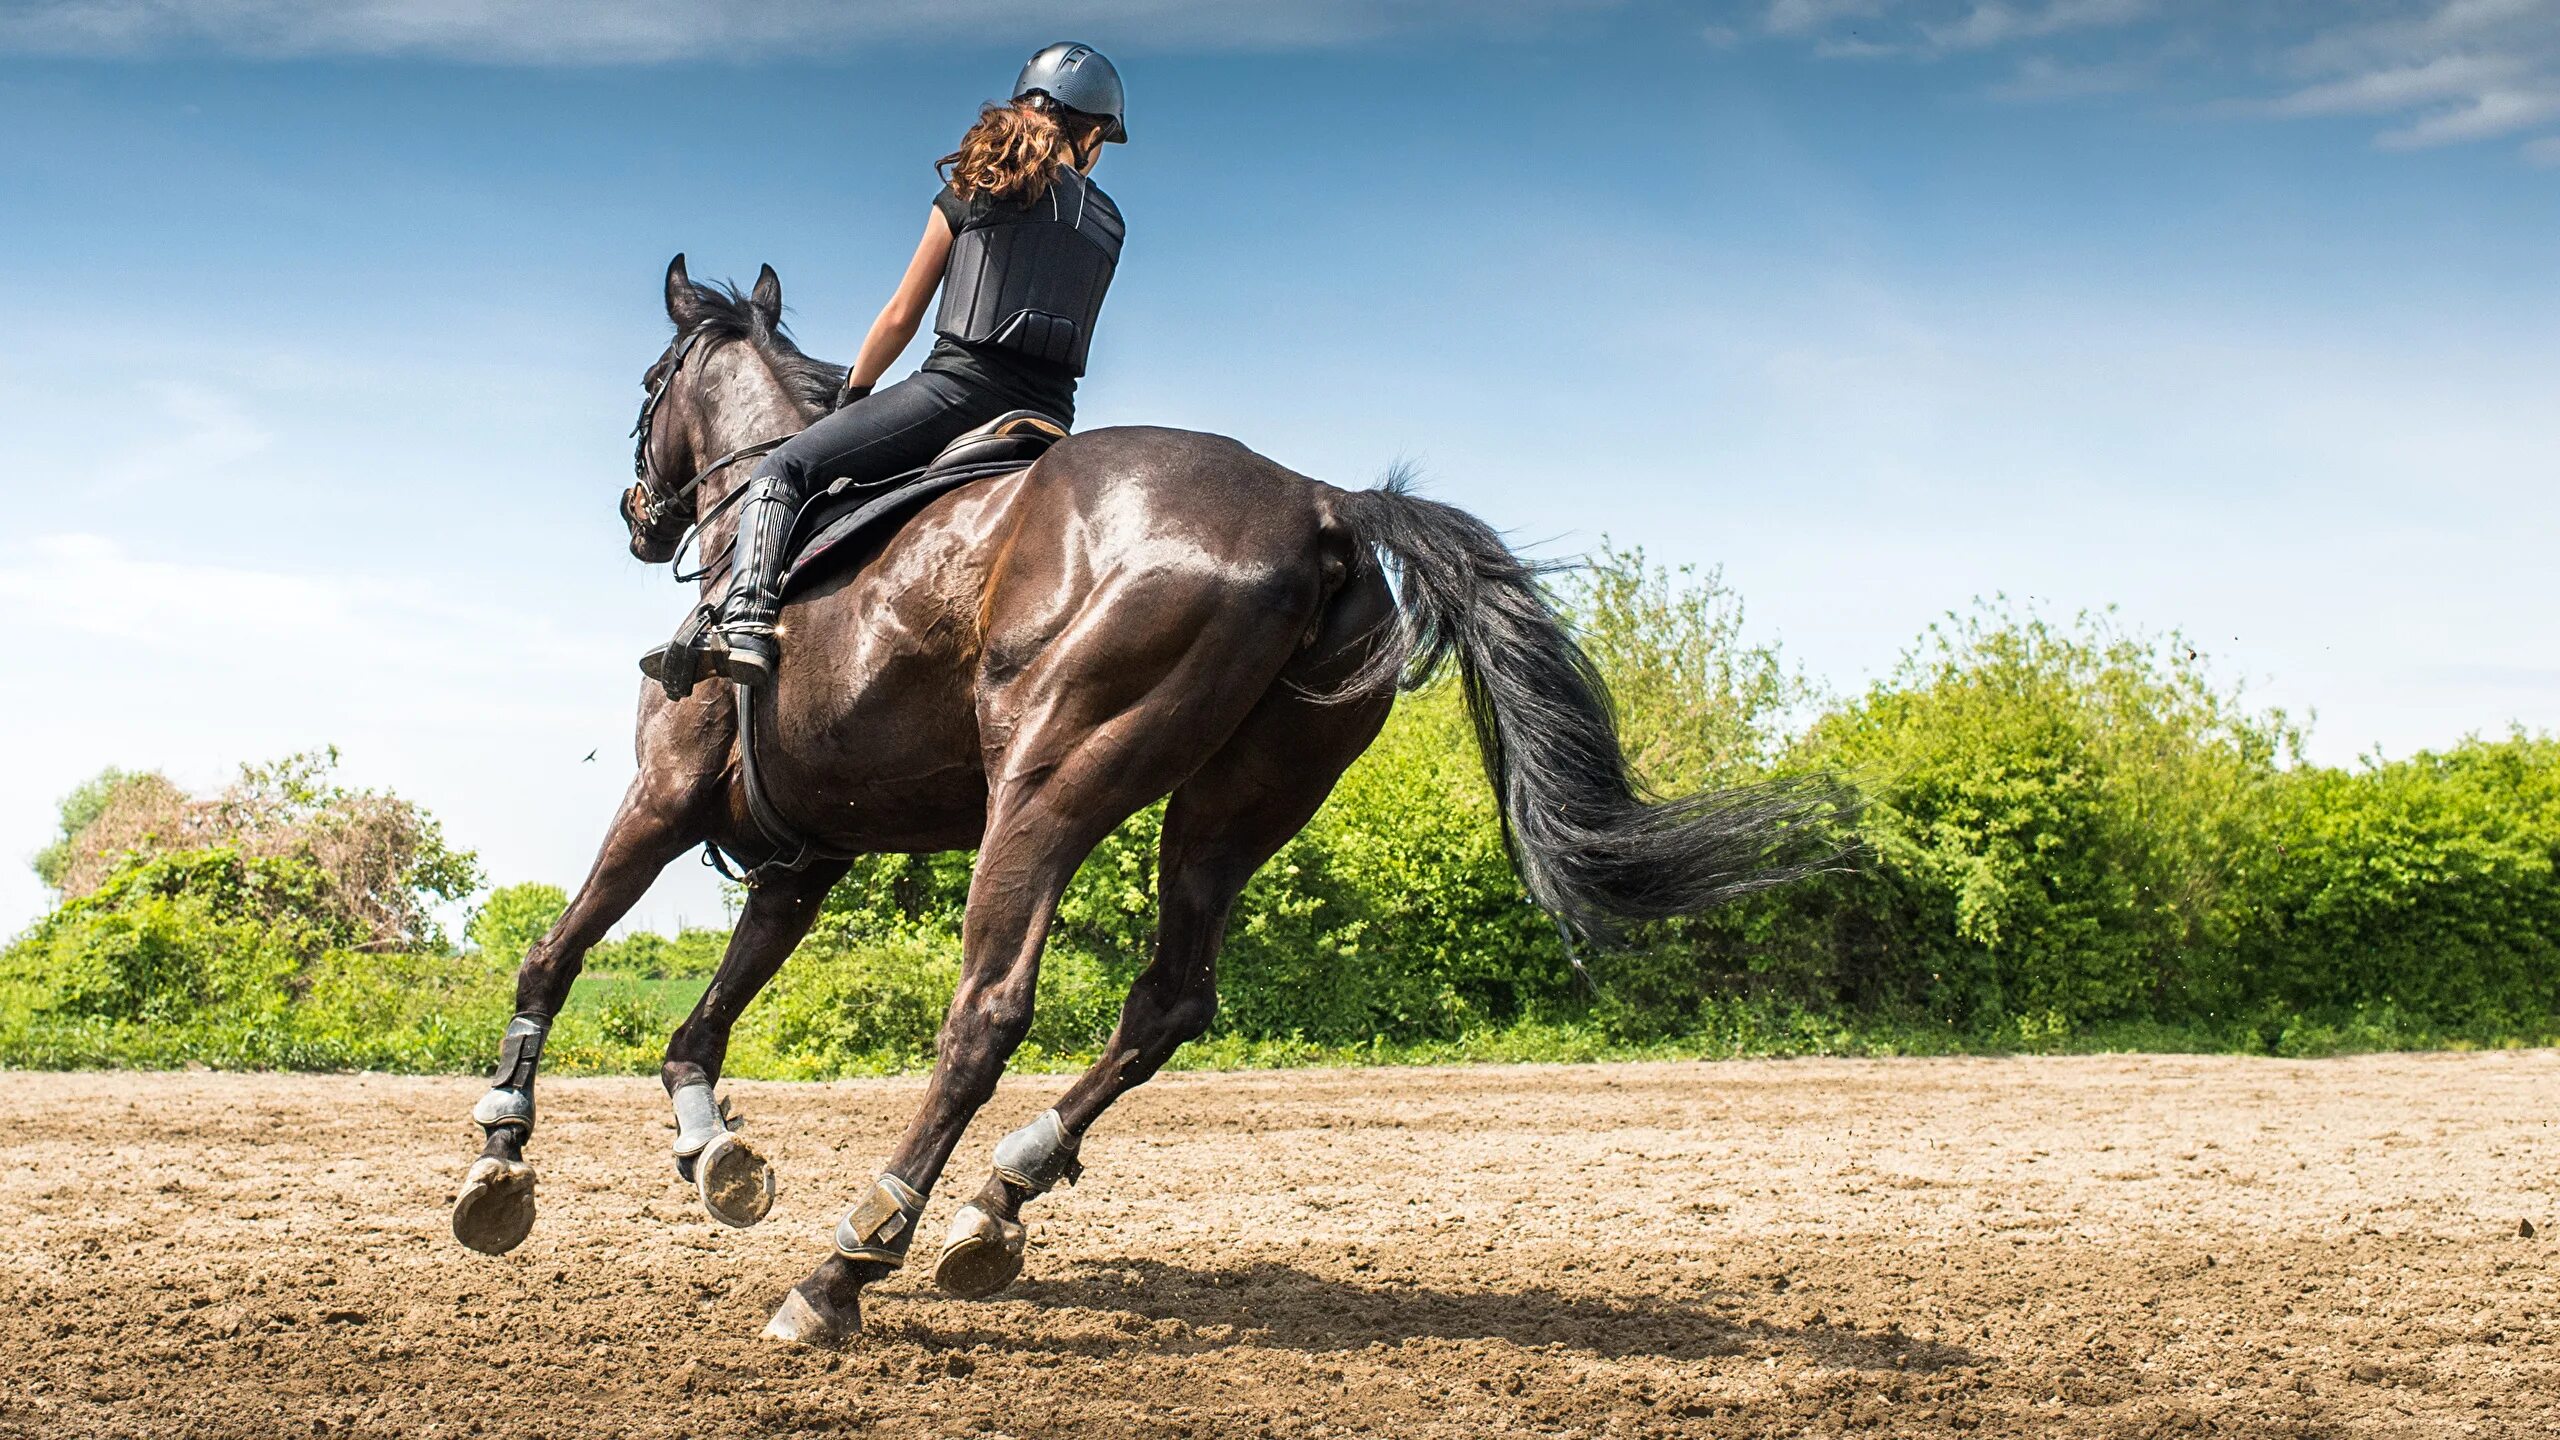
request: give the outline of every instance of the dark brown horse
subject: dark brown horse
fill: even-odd
[[[1047,1112],[996,1145],[993,1172],[942,1244],[936,1278],[958,1294],[992,1294],[1020,1269],[1023,1203],[1076,1171],[1075,1146],[1104,1110],[1211,1023],[1216,957],[1230,908],[1249,878],[1314,812],[1385,721],[1396,689],[1455,657],[1526,888],[1570,930],[1687,912],[1799,872],[1816,857],[1820,794],[1781,786],[1647,802],[1628,775],[1603,685],[1538,591],[1534,573],[1474,517],[1391,487],[1350,493],[1293,473],[1227,438],[1163,428],[1113,428],[1068,437],[1023,472],[970,484],[935,500],[867,559],[798,595],[785,611],[787,663],[757,721],[760,776],[787,820],[837,853],[978,850],[964,921],[964,964],[920,1110],[837,1235],[837,1251],[785,1298],[768,1335],[838,1345],[858,1332],[860,1289],[902,1263],[928,1195],[1028,1027],[1043,943],[1064,887],[1090,850],[1129,815],[1166,796],[1155,951],[1098,1059]],[[455,1206],[456,1236],[491,1254],[519,1244],[533,1222],[532,1077],[541,1039],[590,949],[672,860],[707,841],[754,861],[769,848],[743,791],[732,694],[708,686],[681,702],[645,689],[638,714],[638,771],[577,897],[524,961],[497,1085],[476,1112],[488,1141]],[[780,284],[768,267],[750,295],[691,283],[679,255],[667,274],[666,308],[677,335],[647,375],[641,481],[626,505],[635,556],[665,560],[683,523],[708,515],[707,551],[725,543],[718,507],[745,467],[717,467],[673,518],[650,510],[723,455],[797,432],[828,404],[842,373],[800,353],[780,331]],[[801,940],[846,862],[823,859],[751,887],[719,971],[668,1046],[662,1074],[679,1111],[679,1151],[715,1217],[750,1224],[770,1203],[771,1171],[710,1106],[733,1023]],[[1401,572],[1400,606],[1380,558]]]

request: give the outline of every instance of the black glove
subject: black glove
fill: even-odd
[[[874,389],[872,385],[855,386],[848,383],[841,387],[836,398],[835,408],[840,410],[846,406],[870,395]]]

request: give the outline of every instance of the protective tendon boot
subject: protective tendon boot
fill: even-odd
[[[995,1216],[971,1202],[956,1213],[937,1260],[934,1277],[939,1288],[960,1298],[983,1298],[1001,1291],[1019,1275],[1024,1261],[1028,1231],[1021,1223]],[[1083,1170],[1077,1158],[1078,1143],[1053,1108],[997,1143],[993,1166],[996,1176],[1027,1199],[1047,1192],[1060,1182],[1073,1183]]]
[[[837,1253],[848,1260],[879,1261],[902,1267],[927,1198],[899,1177],[884,1171],[864,1199],[839,1223],[834,1236]]]
[[[528,1235],[535,1219],[534,1170],[524,1161],[489,1153],[473,1164],[457,1197],[451,1223],[456,1238],[468,1248],[488,1254],[503,1254],[519,1245]],[[550,1023],[547,1017],[522,1013],[511,1020],[504,1037],[499,1065],[490,1089],[474,1107],[472,1117],[489,1135],[510,1127],[519,1131],[518,1144],[531,1133],[534,1117],[533,1082]]]
[[[770,1212],[776,1189],[774,1174],[765,1159],[736,1133],[740,1123],[730,1116],[726,1102],[716,1101],[708,1079],[693,1079],[679,1085],[670,1097],[679,1124],[674,1150],[680,1174],[693,1181],[706,1212],[725,1225],[740,1229],[756,1224]]]

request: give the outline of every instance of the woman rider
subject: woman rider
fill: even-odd
[[[769,685],[778,662],[779,586],[791,524],[804,495],[844,477],[874,483],[926,464],[956,437],[1012,410],[1032,409],[1069,424],[1094,322],[1119,256],[1123,226],[1115,204],[1087,178],[1106,142],[1125,142],[1123,85],[1109,60],[1086,45],[1063,43],[1043,48],[1021,71],[1009,105],[990,105],[938,168],[946,177],[900,288],[873,324],[846,379],[840,407],[766,456],[750,480],[740,506],[729,584],[695,670],[753,686]],[[909,342],[938,286],[937,343],[917,374],[875,393],[872,386]],[[643,669],[658,679],[661,650],[643,660]]]

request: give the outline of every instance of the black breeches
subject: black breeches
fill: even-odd
[[[767,456],[758,467],[756,475],[776,480],[786,502],[794,507],[808,493],[849,476],[858,483],[875,483],[927,464],[954,438],[1017,407],[989,391],[937,373],[921,372],[821,418]]]

